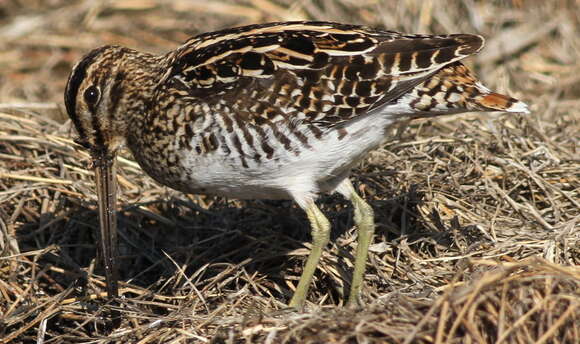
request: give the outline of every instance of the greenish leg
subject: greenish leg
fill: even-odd
[[[323,250],[328,244],[330,236],[330,223],[313,201],[305,210],[311,226],[312,238],[312,248],[295,292],[288,306],[296,308],[301,308],[304,304],[313,275],[316,269]]]
[[[375,227],[374,220],[374,214],[373,210],[353,189],[351,194],[350,199],[354,207],[354,219],[358,229],[358,242],[356,252],[354,269],[349,298],[347,304],[349,306],[354,306],[357,304],[362,284],[364,279],[365,267],[367,259],[369,246],[373,236]]]
[[[374,213],[372,209],[356,192],[349,179],[345,178],[338,186],[335,191],[341,194],[347,199],[351,201],[354,207],[354,220],[358,230],[358,241],[355,258],[355,263],[349,298],[347,302],[347,306],[354,306],[358,304],[359,297],[364,278],[365,267],[367,259],[369,246],[372,240],[375,228],[374,219]]]

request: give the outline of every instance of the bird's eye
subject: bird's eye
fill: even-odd
[[[96,86],[92,85],[85,90],[84,95],[84,99],[87,104],[91,107],[92,107],[97,104],[100,98],[100,92],[98,88]]]

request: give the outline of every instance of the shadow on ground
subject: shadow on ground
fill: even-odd
[[[183,196],[152,202],[123,205],[118,215],[119,231],[119,268],[123,286],[132,286],[167,295],[181,295],[198,292],[205,294],[212,289],[217,293],[224,289],[235,290],[249,287],[248,282],[257,277],[262,280],[260,293],[266,297],[273,297],[284,304],[291,297],[292,292],[286,281],[296,284],[309,250],[309,225],[304,212],[290,201],[230,201],[219,198],[205,198],[204,203],[212,202],[207,209],[195,202],[196,197]],[[69,218],[56,218],[49,213],[41,215],[41,223],[65,222],[60,226],[53,226],[54,230],[37,231],[43,225],[35,221],[19,228],[19,246],[28,252],[53,247],[39,258],[39,265],[55,283],[55,293],[73,286],[75,290],[72,296],[80,297],[103,292],[103,284],[89,284],[88,274],[104,275],[97,253],[98,234],[98,215],[94,205],[78,204],[71,210]],[[450,233],[436,232],[417,221],[417,207],[421,205],[422,195],[412,189],[388,199],[370,201],[376,215],[375,251],[383,249],[391,252],[390,261],[397,245],[403,240],[420,249],[427,245],[452,245]],[[321,261],[321,268],[316,272],[318,286],[330,292],[330,303],[339,303],[346,297],[344,284],[350,281],[356,243],[356,230],[353,222],[351,205],[339,196],[322,196],[317,203],[332,222],[331,243]],[[50,267],[58,267],[59,271],[51,273]],[[337,276],[327,271],[338,271]],[[445,226],[441,223],[441,230],[445,232]]]

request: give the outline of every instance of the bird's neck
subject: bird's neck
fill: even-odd
[[[124,138],[128,138],[135,129],[145,126],[150,119],[150,109],[154,108],[154,104],[157,98],[156,94],[161,81],[167,68],[166,58],[163,56],[159,56],[132,51],[127,54],[125,63],[121,65],[117,74],[119,79],[123,81],[123,87],[119,87],[125,93],[116,95],[120,99],[121,111],[117,111],[119,124],[117,127],[120,133]]]

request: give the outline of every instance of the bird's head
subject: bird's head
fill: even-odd
[[[158,61],[157,57],[120,46],[104,46],[93,50],[84,56],[74,67],[68,79],[64,97],[66,109],[78,133],[77,143],[89,150],[94,158],[104,158],[114,156],[117,150],[124,144],[127,130],[131,122],[128,114],[137,112],[143,108],[143,100],[149,98],[156,74],[154,68]]]

